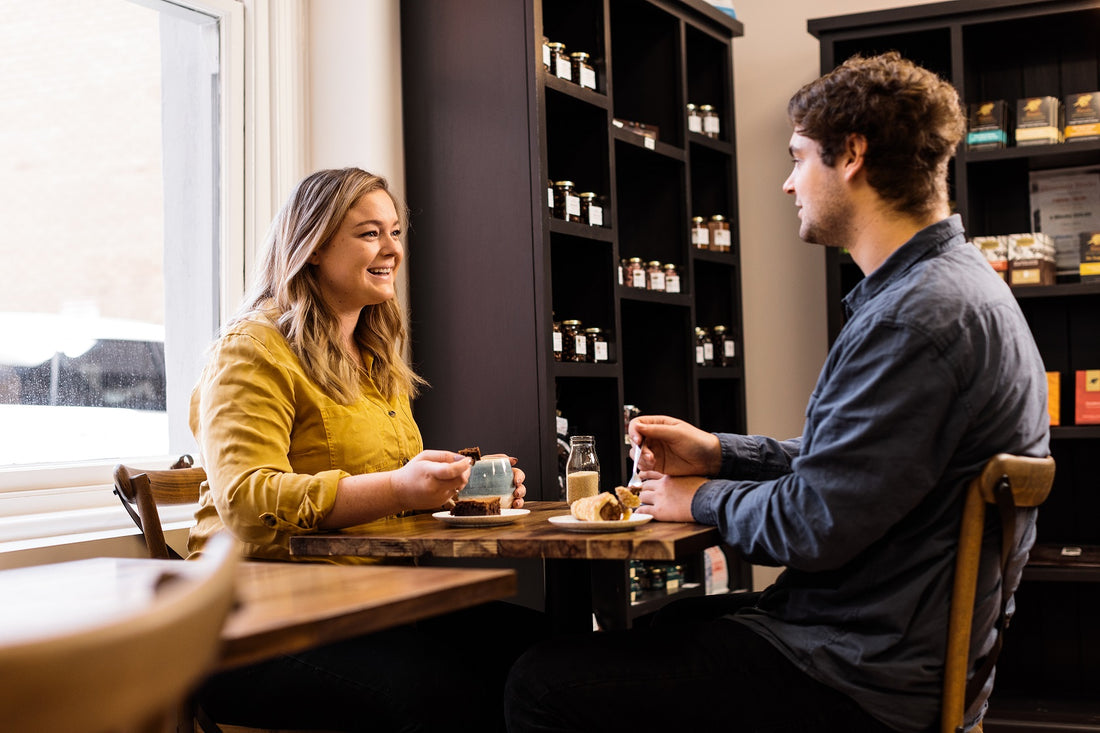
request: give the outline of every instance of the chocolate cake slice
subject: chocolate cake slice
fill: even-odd
[[[457,451],[460,455],[471,458],[474,463],[481,459],[480,447],[473,447],[461,449]]]
[[[454,506],[451,511],[452,516],[478,516],[501,515],[501,501],[499,496],[492,497],[461,499],[456,501]]]

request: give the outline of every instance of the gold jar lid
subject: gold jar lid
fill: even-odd
[[[552,42],[547,44],[551,50],[560,52],[565,50],[566,47],[564,43],[556,42]]]
[[[717,325],[712,328],[713,332],[717,334],[721,333],[725,333],[727,329],[725,325]]]
[[[579,198],[584,199],[594,199],[598,195],[593,192],[585,192],[577,194]]]
[[[590,327],[585,329],[586,333],[597,335],[603,332],[600,327]]]
[[[649,267],[651,267],[660,268],[662,264],[660,261],[654,260],[647,263]]]
[[[572,189],[575,184],[571,181],[566,180],[562,180],[554,183],[555,187],[567,188]]]
[[[672,270],[674,271],[676,269],[676,265],[673,263],[665,263],[662,267],[665,271]]]
[[[726,217],[723,215],[717,214],[711,216],[710,219],[711,221],[718,222],[726,221]]]
[[[698,106],[699,111],[704,112],[714,111],[714,106],[707,104]]]
[[[565,320],[561,322],[563,326],[580,326],[582,321],[578,320]]]
[[[688,103],[686,106],[687,111],[692,111],[696,110],[696,105],[692,103]]]
[[[706,222],[706,218],[702,216],[695,216],[691,218],[692,223],[701,224]]]
[[[630,263],[638,263],[640,264],[642,262],[642,258],[638,257],[632,257],[628,259]]]
[[[570,53],[570,58],[580,61],[586,61],[589,57],[589,53],[581,51],[580,51]]]

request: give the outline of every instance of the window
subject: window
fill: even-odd
[[[187,424],[187,401],[219,322],[239,302],[244,280],[243,6],[236,0],[0,0],[0,42],[7,63],[0,79],[0,169],[0,203],[4,224],[0,237],[0,457],[0,540],[6,539],[3,520],[41,510],[31,493],[108,481],[113,463],[143,457],[155,465],[195,446]]]

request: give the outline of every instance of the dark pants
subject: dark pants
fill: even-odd
[[[755,593],[689,599],[668,605],[650,627],[621,632],[607,632],[550,640],[536,645],[520,658],[511,671],[505,693],[505,715],[510,733],[578,731],[723,731],[783,733],[888,732],[888,728],[861,710],[851,699],[803,674],[768,642],[744,625],[721,616],[755,599]]]
[[[288,729],[320,729],[336,731],[393,731],[433,733],[437,731],[503,731],[502,690],[509,667],[547,625],[544,616],[513,604],[491,603],[476,608],[278,658],[213,676],[200,691],[199,702],[206,714],[219,724]]]

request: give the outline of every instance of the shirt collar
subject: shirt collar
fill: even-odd
[[[910,267],[930,254],[944,250],[953,239],[963,235],[961,216],[954,214],[919,231],[909,240],[896,250],[875,270],[855,285],[842,300],[849,316],[874,297],[891,283],[903,275]]]

